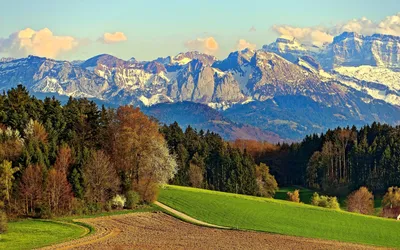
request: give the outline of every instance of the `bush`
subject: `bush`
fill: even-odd
[[[138,193],[134,191],[128,191],[126,195],[126,200],[125,207],[129,209],[131,209],[135,207],[139,202],[140,201],[140,197]]]
[[[86,209],[85,213],[90,214],[92,214],[97,213],[102,211],[103,205],[102,203],[88,203],[86,207],[87,211]]]
[[[349,195],[347,201],[347,205],[348,211],[353,212],[364,214],[373,214],[374,210],[374,197],[372,193],[365,187],[360,187],[360,188]]]
[[[47,219],[51,218],[53,216],[49,207],[47,204],[41,204],[41,205],[35,208],[34,213],[34,217],[40,218]]]
[[[298,203],[300,203],[300,200],[299,191],[297,188],[295,191],[291,192],[287,192],[287,200]]]
[[[323,195],[321,196],[317,193],[315,192],[312,197],[311,200],[311,204],[315,206],[323,207],[333,209],[339,209],[340,207],[336,197],[323,196]]]
[[[116,195],[112,200],[112,204],[113,208],[121,209],[125,206],[126,198],[122,195]]]
[[[4,233],[6,232],[8,227],[7,226],[7,216],[5,212],[4,211],[0,211],[0,233]]]

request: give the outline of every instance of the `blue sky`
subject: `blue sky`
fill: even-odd
[[[174,55],[182,51],[189,50],[187,42],[191,40],[201,41],[205,38],[212,37],[218,44],[218,48],[212,51],[217,57],[223,57],[235,49],[238,40],[242,39],[259,47],[276,39],[279,34],[271,28],[275,25],[288,25],[294,27],[332,27],[338,24],[345,23],[349,20],[365,17],[370,21],[378,23],[386,17],[396,15],[400,10],[399,0],[373,1],[350,0],[322,1],[260,1],[207,0],[199,1],[179,0],[173,1],[150,0],[146,1],[136,0],[127,1],[117,0],[110,1],[74,0],[65,1],[61,0],[0,0],[0,38],[6,39],[13,33],[29,28],[35,31],[47,28],[56,36],[69,36],[79,41],[79,45],[67,52],[56,53],[56,58],[74,59],[84,59],[100,53],[109,53],[125,59],[132,57],[143,60],[148,60],[161,56]],[[96,42],[106,32],[122,32],[128,40],[116,43],[108,44]],[[4,50],[0,55],[13,54]],[[248,31],[254,26],[256,31]],[[196,42],[194,46],[201,46]]]

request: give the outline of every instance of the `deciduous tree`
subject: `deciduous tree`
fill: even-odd
[[[372,192],[369,192],[368,188],[364,187],[360,187],[360,188],[352,193],[348,196],[347,203],[348,211],[353,212],[364,214],[372,214],[374,211],[374,198]]]
[[[102,151],[93,151],[89,159],[84,165],[83,170],[84,170],[83,174],[85,185],[86,192],[85,197],[89,203],[99,203],[103,204],[103,205],[113,197],[119,189],[119,179],[115,168],[111,162],[109,157]]]
[[[274,177],[274,176],[269,173],[269,167],[262,163],[260,165],[256,167],[256,172],[258,188],[259,188],[258,193],[260,196],[267,197],[273,197],[278,189],[278,185]]]
[[[17,167],[12,167],[12,162],[5,160],[0,164],[0,189],[2,196],[3,200],[7,205],[10,200],[12,187],[13,182],[15,178],[14,175],[20,169]]]
[[[46,194],[47,202],[50,213],[55,214],[62,214],[69,211],[70,206],[73,196],[71,186],[67,179],[65,172],[51,168],[48,173],[46,184]]]
[[[24,211],[26,215],[32,214],[36,210],[34,209],[38,207],[42,204],[43,200],[44,184],[42,166],[38,165],[30,165],[24,170],[20,184],[20,191],[23,198]]]

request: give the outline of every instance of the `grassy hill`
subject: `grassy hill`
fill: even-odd
[[[269,232],[290,235],[333,240],[381,246],[400,247],[400,239],[398,235],[400,225],[397,221],[370,216],[359,215],[342,211],[338,211],[321,208],[305,204],[298,204],[285,201],[219,192],[185,187],[167,185],[160,192],[159,201],[194,218],[213,224],[235,228]]]

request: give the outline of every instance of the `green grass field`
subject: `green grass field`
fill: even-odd
[[[306,204],[310,204],[311,198],[314,192],[317,192],[303,187],[297,186],[291,186],[289,187],[280,187],[278,191],[276,193],[274,197],[276,199],[283,200],[287,200],[287,192],[292,192],[296,189],[300,190],[300,201]],[[380,195],[374,195],[374,201],[375,213],[377,216],[380,212],[382,208],[381,204],[382,202],[382,194],[378,194]],[[341,207],[341,209],[345,210],[346,208],[346,201],[347,197],[345,196],[340,196],[338,197],[337,197]],[[317,193],[324,195],[323,193],[319,192]]]
[[[26,219],[21,221],[10,222],[8,225],[8,230],[6,234],[0,235],[0,249],[29,249],[41,247],[77,238],[81,236],[85,233],[85,229],[76,225],[64,224],[58,222],[41,220]]]
[[[71,240],[82,236],[88,231],[77,225],[81,225],[88,228],[92,233],[94,229],[87,225],[73,222],[73,219],[82,218],[90,218],[138,212],[152,212],[158,210],[158,208],[149,206],[144,206],[134,210],[119,210],[89,215],[75,216],[70,216],[57,218],[51,221],[47,220],[25,219],[17,221],[8,222],[8,231],[4,234],[0,235],[0,249],[28,249],[37,248]]]
[[[385,219],[372,216],[367,216],[321,208],[305,204],[300,204],[279,200],[225,193],[185,187],[171,186],[166,185],[160,192],[159,201],[194,218],[213,224],[235,228],[252,230],[307,237],[342,241],[380,246],[395,247],[400,247],[400,238],[398,234],[400,230],[400,223],[394,220]]]

